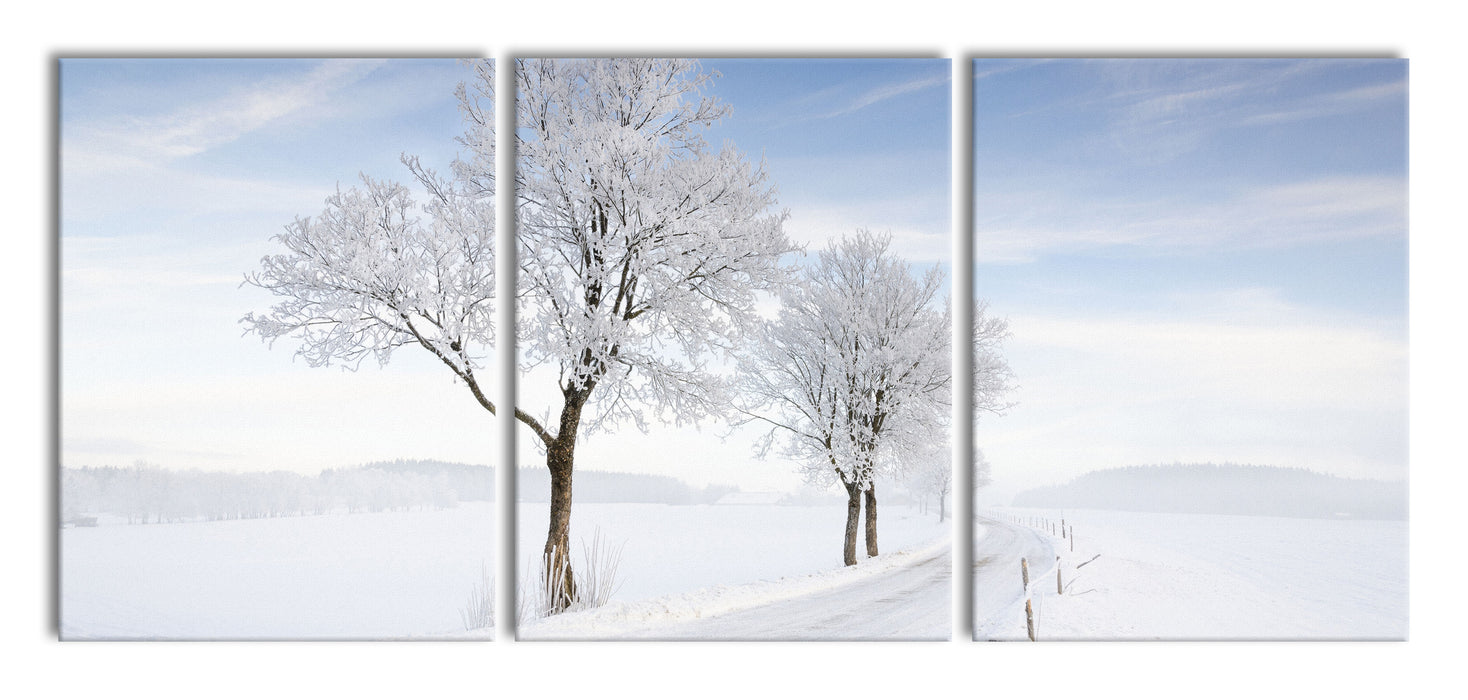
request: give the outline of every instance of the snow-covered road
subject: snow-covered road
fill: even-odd
[[[945,537],[919,548],[864,561],[856,567],[844,567],[805,576],[714,588],[629,603],[612,603],[601,608],[534,621],[521,627],[520,639],[764,640],[945,640],[951,638],[952,543]]]
[[[1028,638],[1021,613],[1016,624],[1015,610],[1023,607],[1022,558],[1028,558],[1036,582],[1040,574],[1051,568],[1056,554],[1049,538],[1035,530],[976,515],[973,574],[974,581],[973,600],[974,638],[978,640],[1012,640]]]
[[[943,640],[951,637],[951,545],[930,550],[909,565],[812,594],[662,628],[643,631],[631,636],[653,639],[786,640]]]

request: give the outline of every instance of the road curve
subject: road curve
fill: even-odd
[[[973,573],[973,605],[974,639],[979,640],[1021,640],[1027,638],[1022,610],[1024,593],[1020,561],[1027,557],[1035,575],[1050,569],[1056,555],[1050,539],[1036,530],[976,515],[975,520],[980,529],[975,533]]]
[[[942,640],[951,638],[952,554],[950,545],[935,549],[908,566],[812,594],[655,629],[641,630],[627,637],[663,640]]]

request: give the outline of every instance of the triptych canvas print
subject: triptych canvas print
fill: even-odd
[[[516,640],[858,640],[1405,639],[1407,635],[1407,61],[1392,59],[524,59],[510,61],[417,59],[62,59],[59,74],[60,384],[59,627],[62,640],[490,639],[510,628]]]

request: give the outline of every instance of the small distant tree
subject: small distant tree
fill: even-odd
[[[946,520],[946,502],[952,491],[954,476],[951,457],[947,450],[937,449],[921,457],[905,469],[904,474],[908,490],[919,497],[924,505],[924,513],[929,498],[937,502],[940,523]]]
[[[517,152],[518,344],[523,368],[549,367],[558,374],[559,405],[541,419],[515,412],[544,453],[551,481],[549,528],[543,553],[552,612],[563,610],[577,598],[568,554],[575,449],[579,434],[629,421],[645,431],[649,418],[682,424],[722,411],[727,402],[722,380],[705,369],[710,355],[733,350],[743,328],[753,322],[755,295],[787,277],[778,260],[794,249],[783,232],[784,213],[771,213],[776,197],[761,164],[753,165],[731,145],[710,152],[702,132],[728,112],[723,104],[702,93],[712,79],[692,61],[668,59],[612,59],[604,60],[523,60],[516,63]]]
[[[986,457],[981,449],[973,447],[973,469],[972,488],[976,490],[984,487],[992,483],[992,468]]]
[[[839,481],[849,497],[842,561],[855,565],[857,534],[864,500],[866,508],[867,556],[878,555],[875,480],[880,472],[893,472],[907,455],[927,452],[934,441],[945,442],[951,387],[950,357],[951,311],[942,297],[942,273],[935,269],[917,277],[907,263],[890,252],[890,237],[861,230],[821,251],[799,284],[785,289],[778,318],[763,324],[753,350],[741,362],[740,382],[743,422],[760,421],[772,426],[761,452],[782,436],[786,453],[800,461],[807,479]]]
[[[1013,374],[1001,352],[1003,343],[1011,336],[1007,320],[990,315],[987,302],[981,298],[974,301],[972,398],[974,411],[974,437],[978,439],[978,424],[982,414],[1002,415],[1015,404],[1004,398],[1015,389]],[[991,466],[976,443],[971,446],[973,455],[972,488],[976,490],[991,483]]]
[[[1006,396],[1016,388],[1013,382],[1013,374],[1002,354],[1002,345],[1011,335],[1007,319],[990,315],[987,300],[974,299],[973,354],[972,396],[975,420],[982,414],[1000,415],[1014,406],[1013,402],[1004,400]]]

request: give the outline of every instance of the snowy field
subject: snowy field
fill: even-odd
[[[492,636],[492,629],[466,634],[460,613],[485,571],[494,574],[494,505],[472,501],[451,509],[146,525],[109,525],[62,529],[60,587],[62,639],[363,639]]]
[[[623,548],[618,574],[622,583],[606,611],[561,615],[554,620],[522,625],[524,636],[533,638],[554,628],[556,636],[619,636],[619,632],[674,622],[814,593],[904,566],[948,542],[952,524],[903,506],[879,507],[880,546],[883,556],[850,570],[842,565],[841,552],[846,506],[577,504],[573,512],[572,531],[573,549],[599,531],[604,543]],[[548,516],[546,505],[526,503],[518,509],[519,576],[524,581],[528,562],[535,562],[543,546]]]
[[[1038,637],[1042,640],[1145,639],[1338,639],[1399,640],[1408,637],[1408,523],[1404,521],[1335,520],[1077,510],[1064,512],[1065,521],[1076,529],[1074,555],[1067,540],[1046,536],[1061,561],[1067,595],[1056,596],[1053,562],[1033,567]],[[1022,603],[1009,618],[977,632],[980,638],[1023,639],[1026,635]],[[1041,516],[1059,522],[1060,511],[1005,509],[979,513],[992,518]],[[980,524],[975,536],[978,551],[988,528]],[[1079,570],[1074,567],[1100,554],[1098,558]]]

